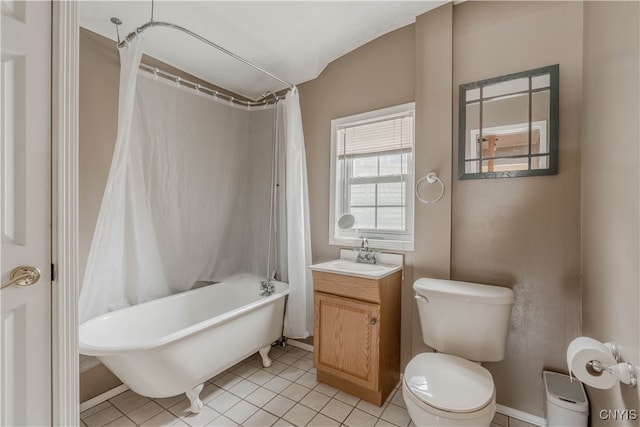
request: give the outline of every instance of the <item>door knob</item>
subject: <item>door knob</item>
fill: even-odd
[[[374,317],[375,318],[371,318],[370,323],[371,325],[375,325],[377,323],[377,319]]]
[[[10,281],[1,285],[0,289],[7,287],[11,285],[15,285],[19,287],[24,287],[29,286],[35,284],[39,280],[41,275],[40,271],[37,267],[29,266],[22,265],[15,268],[11,271],[10,276]]]

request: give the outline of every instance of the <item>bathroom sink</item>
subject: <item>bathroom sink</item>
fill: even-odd
[[[347,261],[340,260],[330,263],[329,267],[338,270],[350,272],[380,272],[385,270],[385,267],[375,264],[366,264]]]
[[[309,266],[312,271],[321,271],[358,277],[379,279],[402,269],[403,260],[402,255],[379,253],[376,257],[378,261],[376,264],[355,263],[358,251],[343,249],[340,253],[340,258],[335,260]]]

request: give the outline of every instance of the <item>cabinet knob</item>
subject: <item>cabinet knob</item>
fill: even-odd
[[[375,318],[371,318],[370,323],[371,325],[375,325],[377,323],[377,319],[374,317]]]

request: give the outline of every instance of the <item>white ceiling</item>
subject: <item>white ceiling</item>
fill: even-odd
[[[425,0],[421,1],[155,1],[154,20],[170,22],[185,27],[277,76],[294,84],[299,84],[317,77],[330,62],[366,43],[386,33],[414,22],[416,16],[444,4],[447,0]],[[145,32],[147,54],[214,84],[253,99],[259,98],[267,90],[275,91],[285,88],[284,84],[258,72],[209,46],[176,30],[155,27]],[[151,1],[81,1],[80,6],[80,22],[83,27],[116,41],[115,25],[110,22],[111,17],[121,18],[120,37],[124,36],[150,19]]]

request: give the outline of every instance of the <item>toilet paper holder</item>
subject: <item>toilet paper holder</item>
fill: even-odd
[[[606,372],[616,377],[619,381],[632,387],[637,386],[637,375],[635,366],[629,362],[620,362],[614,365],[606,366],[597,360],[593,360],[587,363],[587,368],[589,372],[596,376]]]
[[[613,356],[617,363],[618,364],[606,366],[597,360],[593,360],[587,363],[587,370],[593,375],[598,376],[605,372],[612,375],[618,379],[619,381],[632,387],[637,386],[637,380],[636,367],[629,362],[622,362],[618,346],[614,341],[610,343],[604,343],[605,346],[610,349]]]
[[[614,342],[606,342],[608,343],[604,343],[604,344],[611,352],[616,362],[620,363],[621,361],[621,356],[620,354],[618,345]]]

